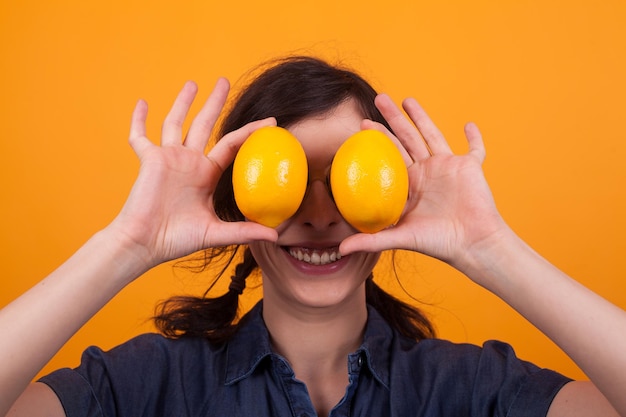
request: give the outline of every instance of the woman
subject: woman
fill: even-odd
[[[498,213],[480,167],[486,153],[478,129],[471,123],[465,128],[470,150],[466,155],[453,155],[444,138],[414,99],[403,102],[409,121],[386,95],[377,95],[360,77],[311,58],[289,58],[262,73],[243,92],[226,118],[218,142],[205,157],[204,150],[228,94],[228,82],[220,80],[183,139],[182,125],[196,92],[195,84],[186,83],[164,122],[160,148],[145,138],[146,103],[139,101],[132,118],[130,142],[141,161],[140,175],[121,213],[53,274],[0,312],[0,327],[3,331],[0,411],[6,412],[18,396],[10,415],[324,415],[553,415],[626,415],[626,313],[579,285],[540,257],[514,234]],[[445,261],[506,301],[554,340],[590,377],[593,382],[572,382],[558,374],[518,360],[507,345],[494,342],[480,348],[432,339],[432,329],[418,311],[399,303],[374,285],[370,275],[381,251],[395,248],[417,251]],[[155,265],[209,247],[209,259],[236,245],[247,245],[242,264],[238,266],[227,295],[215,300],[174,299],[165,305],[156,321],[170,338],[152,335],[141,336],[107,353],[91,348],[78,370],[60,370],[27,387],[30,380],[73,333],[124,286]],[[339,214],[323,178],[336,150],[347,137],[363,128],[375,128],[397,138],[406,152],[411,185],[405,212],[396,226],[372,235],[357,234]],[[238,148],[255,129],[275,123],[289,129],[304,146],[310,169],[307,193],[297,214],[273,230],[244,220],[233,203],[228,172]],[[235,325],[237,295],[244,289],[245,278],[258,264],[263,278],[263,301]],[[316,266],[292,255],[299,252],[325,254],[337,261]]]

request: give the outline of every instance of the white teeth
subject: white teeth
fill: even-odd
[[[315,265],[323,265],[331,263],[341,259],[341,256],[338,251],[334,250],[316,250],[290,248],[289,254],[296,259]]]
[[[319,254],[315,252],[311,254],[311,257],[310,262],[313,264],[319,265],[321,262],[321,258]]]
[[[323,252],[320,258],[320,263],[322,264],[326,264],[330,262],[330,256],[327,252]]]

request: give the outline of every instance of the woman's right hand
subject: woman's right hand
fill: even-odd
[[[160,147],[154,144],[146,137],[147,104],[142,101],[138,103],[133,114],[129,141],[141,163],[140,172],[127,201],[120,213],[108,227],[93,236],[69,259],[38,284],[0,311],[0,330],[3,335],[0,352],[0,416],[5,414],[20,395],[10,415],[64,415],[63,408],[52,391],[43,384],[34,384],[26,391],[28,384],[70,337],[128,283],[153,266],[207,247],[249,242],[253,240],[275,240],[277,235],[275,230],[250,222],[224,222],[217,217],[213,208],[213,194],[224,168],[232,162],[240,146],[254,129],[276,123],[273,119],[254,122],[226,135],[205,156],[205,149],[214,126],[221,112],[229,90],[228,82],[220,78],[209,98],[192,123],[184,140],[182,127],[197,91],[196,85],[190,82],[184,86],[164,122]]]
[[[129,141],[141,164],[140,172],[127,201],[120,213],[110,226],[118,237],[126,242],[145,263],[146,269],[165,261],[177,258],[205,248],[231,244],[246,243],[252,240],[277,240],[276,231],[252,222],[225,222],[218,218],[213,207],[213,194],[224,169],[232,162],[240,146],[253,131],[263,126],[275,124],[274,118],[256,121],[226,135],[205,155],[207,144],[228,95],[229,85],[227,80],[220,79],[203,107],[192,122],[187,135],[183,138],[183,124],[197,92],[197,85],[191,81],[185,84],[164,121],[160,146],[153,144],[146,136],[147,103],[139,101],[133,113]]]

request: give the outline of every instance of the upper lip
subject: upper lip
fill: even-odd
[[[316,250],[321,250],[338,249],[340,242],[312,242],[301,242],[293,243],[281,244],[282,247],[291,248],[299,248]]]

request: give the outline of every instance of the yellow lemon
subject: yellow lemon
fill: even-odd
[[[297,212],[306,190],[308,171],[306,155],[301,145],[295,137],[287,130],[279,127],[270,126],[261,128],[252,133],[243,144],[237,154],[234,162],[232,179],[235,201],[243,215],[250,220],[274,228]]]
[[[363,130],[351,136],[341,145],[332,162],[330,174],[330,183],[334,199],[338,209],[346,221],[361,232],[374,233],[396,223],[402,214],[408,195],[408,173],[400,151],[386,135],[376,130]]]

